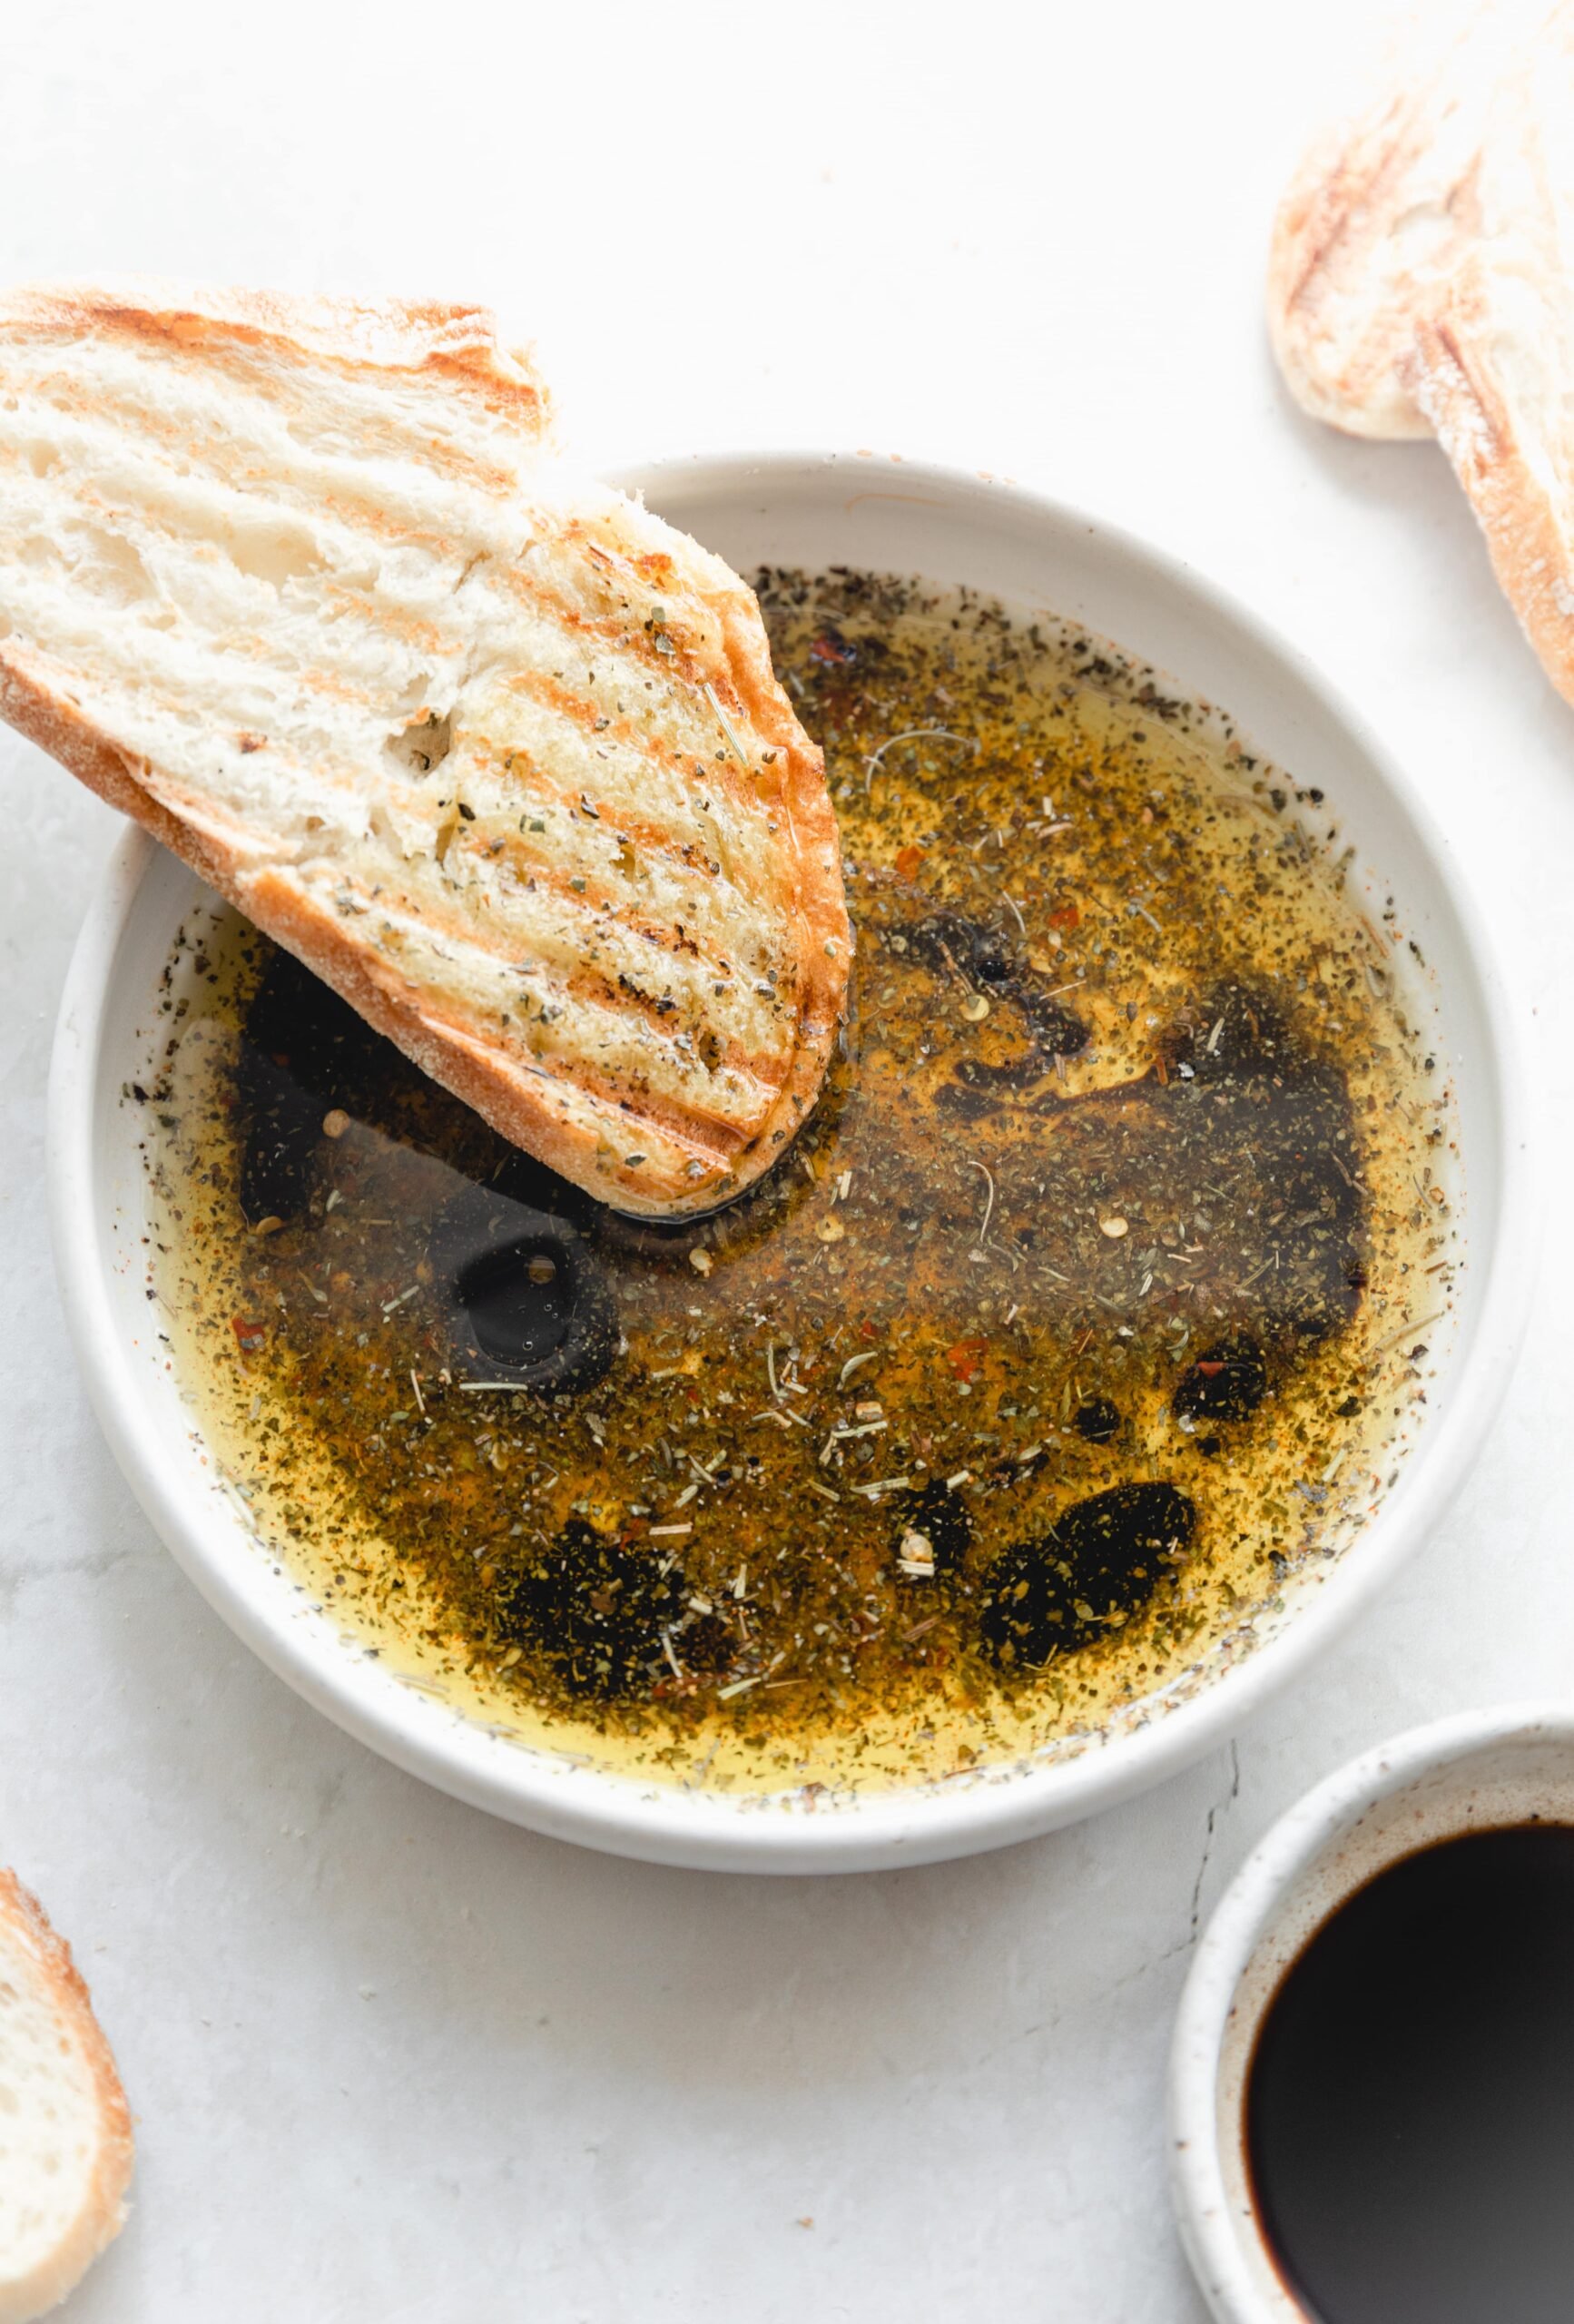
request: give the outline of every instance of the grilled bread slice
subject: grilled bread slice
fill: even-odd
[[[34,1898],[8,1872],[0,1872],[0,2324],[26,2324],[62,2300],[123,2223],[133,2156],[131,2119],[114,2063],[67,1946],[57,1937]]]
[[[617,1209],[661,1216],[714,1207],[768,1167],[814,1102],[842,1009],[851,952],[836,830],[821,761],[776,682],[754,597],[723,563],[621,494],[571,475],[551,449],[546,396],[528,360],[499,348],[491,317],[477,309],[334,302],[150,286],[33,288],[0,300],[0,713],[139,821],[507,1137]]]
[[[1288,383],[1309,411],[1356,434],[1435,434],[1452,463],[1484,531],[1495,571],[1554,684],[1574,703],[1574,293],[1567,255],[1574,238],[1574,0],[1499,0],[1462,24],[1424,27],[1432,46],[1352,125],[1315,147],[1279,212],[1270,270],[1269,323]]]

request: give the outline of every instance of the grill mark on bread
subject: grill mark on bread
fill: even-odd
[[[304,464],[292,497],[282,497],[279,505],[288,515],[310,516],[320,526],[326,517],[341,542],[368,549],[409,547],[423,550],[437,563],[462,564],[467,552],[458,536],[430,526],[398,520],[369,497],[359,499],[341,489],[331,494],[310,489],[313,479]],[[247,496],[227,481],[216,460],[205,465],[190,454],[180,462],[159,468],[144,457],[135,469],[122,472],[123,495],[114,505],[119,515],[135,514],[151,526],[162,527],[172,541],[182,537],[174,527],[162,524],[153,496],[162,490],[171,498],[193,498],[190,487],[209,488],[234,512],[237,531],[243,533],[256,511]],[[87,458],[99,443],[114,440],[102,427],[83,428],[86,440],[74,447],[79,463],[74,472],[54,489],[68,489],[75,479],[85,481]],[[231,441],[225,448],[234,455],[249,452],[260,458],[266,448]],[[172,445],[182,441],[177,423],[167,422]]]
[[[635,724],[626,717],[620,725],[611,721],[605,731],[611,748],[622,747],[635,763],[654,761],[662,771],[672,776],[688,814],[714,818],[714,808],[697,799],[695,777],[689,771],[698,755],[658,736],[642,736]],[[554,711],[594,748],[596,712],[575,698],[560,680],[533,672],[514,673],[507,681],[510,693],[524,695]],[[763,784],[753,785],[737,773],[735,760],[730,766],[705,766],[704,788],[731,808],[774,803],[774,796]],[[609,803],[620,816],[625,810],[615,798]],[[654,825],[644,825],[654,847]]]
[[[347,352],[343,320],[325,313],[329,303],[238,293],[221,319],[206,307],[154,309],[68,289],[57,297],[12,293],[10,322],[15,336],[49,346],[63,333],[66,348],[80,347],[84,309],[90,312],[98,335],[160,351],[152,370],[166,377],[171,367],[191,377],[215,370],[256,389],[259,380],[290,379],[275,365],[264,372],[258,359],[264,347],[291,353],[304,342],[319,365],[333,372],[354,400],[365,397],[367,368],[410,376],[432,370],[454,389],[539,440],[549,419],[549,399],[515,357],[502,358],[516,369],[512,380],[499,375],[497,349],[487,310],[410,307],[404,310],[416,332],[437,326],[417,357],[399,364],[379,359],[379,344],[393,345],[393,335],[375,330]],[[441,454],[471,466],[489,491],[507,481],[507,471],[494,463],[482,465],[436,430],[419,436],[412,428],[408,448],[442,467]],[[469,346],[441,344],[440,333],[465,313],[475,324]],[[315,304],[324,309],[324,329],[314,331],[300,319]]]
[[[716,1033],[709,1058],[694,1042],[694,1028],[706,1029],[701,987],[712,981],[710,970],[676,996],[669,1024],[633,975],[621,984],[615,962],[610,971],[594,958],[577,959],[573,945],[564,945],[556,956],[541,949],[540,931],[491,930],[445,909],[440,895],[403,896],[365,889],[309,865],[276,863],[266,867],[268,874],[293,880],[306,896],[330,886],[346,908],[398,940],[385,955],[408,983],[410,972],[403,954],[424,944],[440,952],[467,990],[471,967],[501,978],[492,1036],[506,1047],[539,1056],[539,1049],[525,1039],[512,1005],[534,979],[544,1004],[557,1013],[577,1000],[587,1007],[586,1043],[605,1050],[612,1035],[622,1031],[627,1051],[648,1072],[658,1072],[664,1088],[693,1089],[698,1077],[732,1102],[712,1108],[691,1097],[684,1101],[696,1114],[728,1119],[770,1088],[771,1046],[752,1047],[741,1037]],[[795,1013],[790,993],[759,1009],[753,996],[741,991],[751,1019]],[[682,963],[660,930],[641,931],[667,969]],[[646,1036],[636,1041],[630,1022],[631,1004]],[[588,938],[605,932],[601,915],[594,915]]]
[[[551,1052],[553,1089],[575,1093],[610,1128],[615,1128],[625,1143],[636,1134],[641,1140],[658,1133],[686,1155],[704,1155],[729,1167],[756,1142],[759,1133],[748,1122],[739,1122],[713,1108],[685,1101],[676,1092],[639,1080],[632,1083],[615,1078],[582,1049],[566,1057]],[[505,1052],[510,1065],[520,1073],[539,1077],[547,1071],[542,1054],[518,1044]],[[429,1017],[427,1020],[474,1041],[475,1029],[462,1019],[447,1019]],[[639,1113],[635,1113],[630,1091],[639,1098]]]
[[[118,524],[133,517],[170,545],[190,549],[197,545],[162,515],[152,495],[162,490],[173,499],[192,498],[182,487],[210,486],[234,517],[236,533],[242,536],[255,521],[255,503],[226,480],[216,465],[202,469],[192,458],[155,470],[150,462],[123,475],[123,492],[117,497],[91,499],[90,472],[80,458],[50,491],[71,491],[84,506],[94,506]],[[398,521],[370,500],[346,503],[341,496],[309,497],[303,488],[300,499],[283,502],[285,512],[297,517],[308,513],[320,525],[327,515],[334,529],[325,546],[343,546],[348,551],[398,547],[419,549],[437,566],[451,565],[458,576],[471,554],[457,535]],[[23,416],[0,410],[0,458],[15,472],[25,465],[27,455],[18,438],[24,431],[5,424]],[[325,580],[369,607],[378,603],[374,585],[358,592],[354,584],[334,572],[324,558]],[[182,442],[177,425],[168,422],[171,442]],[[92,447],[75,447],[79,456]]]
[[[669,1012],[676,1017],[676,1006],[667,995],[652,995],[621,973],[615,978],[601,971],[587,969],[577,971],[571,988],[578,997],[590,1000],[600,999],[611,1009],[622,1014],[632,1005],[664,1043],[674,1035],[687,1032],[679,1017],[674,1027],[666,1022]],[[768,1053],[749,1051],[739,1039],[722,1040],[719,1055],[708,1069],[713,1080],[724,1075],[753,1083],[757,1093],[762,1094],[770,1087],[766,1071]]]
[[[604,794],[590,803],[595,812],[591,819],[609,836],[634,848],[647,862],[667,866],[675,875],[730,887],[746,907],[751,901],[729,878],[724,867],[713,872],[696,872],[689,858],[704,835],[699,828],[690,839],[680,839],[668,828],[631,809],[625,799]],[[517,760],[526,759],[529,768],[529,799],[533,803],[562,813],[572,822],[584,816],[581,793],[554,783],[546,768],[518,745],[494,747],[494,760],[514,773]],[[510,838],[528,847],[529,834],[521,835],[516,827]],[[508,816],[512,803],[485,812]]]
[[[383,956],[412,985],[410,955],[428,948],[440,952],[453,970],[456,986],[467,983],[463,971],[477,959],[510,979],[509,1006],[499,1006],[487,1031],[502,1050],[538,1060],[546,1052],[562,1059],[564,1071],[578,1075],[575,1055],[564,1051],[547,1029],[571,1002],[584,1010],[583,1047],[605,1052],[613,1046],[641,1071],[650,1092],[663,1092],[695,1118],[736,1123],[771,1089],[771,1049],[753,1049],[740,1038],[710,1034],[710,1054],[703,1053],[694,1029],[697,1021],[705,1039],[708,1029],[692,1009],[679,1006],[669,1020],[638,983],[594,968],[557,974],[553,964],[488,948],[467,935],[459,950],[452,929],[434,928],[427,912],[418,916],[389,899],[375,906],[396,940]],[[511,1003],[536,1000],[536,1016]],[[275,866],[270,875],[288,875],[293,867]],[[526,1037],[533,1025],[545,1037],[533,1041]]]
[[[1487,476],[1494,461],[1502,456],[1503,439],[1500,421],[1473,371],[1470,357],[1451,320],[1445,315],[1433,321],[1430,331],[1452,376],[1452,385],[1469,400],[1470,424],[1461,426],[1457,419],[1448,428],[1448,449],[1462,481],[1468,469],[1479,481]],[[1439,403],[1431,399],[1429,415],[1440,430],[1447,424]],[[1418,370],[1427,369],[1423,350]],[[1422,383],[1423,409],[1428,400]]]
[[[741,1163],[763,1142],[759,1132],[751,1137],[729,1136],[723,1124],[713,1129],[642,1095],[642,1111],[635,1115],[626,1098],[589,1086],[590,1068],[582,1063],[575,1078],[548,1074],[542,1065],[522,1059],[515,1068],[521,1083],[539,1092],[539,1100],[564,1123],[594,1141],[604,1173],[624,1196],[638,1196],[652,1164],[675,1170],[695,1161],[703,1167],[708,1184],[730,1189]],[[443,1042],[453,1041],[480,1061],[490,1062],[485,1048],[467,1027],[434,1019],[428,1026]],[[628,1167],[631,1148],[639,1154],[639,1166]]]
[[[625,691],[659,691],[660,701],[682,707],[692,721],[696,740],[691,747],[694,758],[712,757],[722,736],[708,708],[703,708],[698,662],[673,626],[662,631],[675,640],[670,655],[646,642],[631,606],[628,615],[587,614],[566,603],[560,591],[536,577],[528,564],[542,545],[533,540],[520,563],[498,568],[496,577],[501,590],[555,615],[566,642],[582,646],[589,639],[596,642],[604,655],[615,656],[628,672]],[[561,680],[562,671],[546,672],[542,665],[542,674]],[[682,690],[673,683],[676,676],[687,681]],[[738,703],[737,695],[730,691],[731,702]]]
[[[420,883],[419,892],[402,896],[389,887],[369,887],[348,879],[334,867],[324,866],[321,880],[351,900],[349,908],[359,916],[404,914],[452,942],[464,942],[512,973],[522,948],[544,969],[553,960],[574,962],[586,947],[617,931],[648,947],[668,969],[689,970],[681,1004],[693,1009],[719,981],[734,988],[731,997],[753,1013],[780,1015],[785,995],[755,1012],[755,996],[733,965],[717,954],[704,952],[682,922],[671,930],[662,921],[623,920],[608,901],[551,891],[563,907],[563,920],[544,913],[511,920],[491,912],[484,924],[455,908],[452,892],[431,881]],[[312,864],[280,861],[280,868],[296,869],[306,881],[316,877]],[[632,950],[627,957],[631,970],[641,966],[642,955]],[[567,935],[553,937],[566,920],[575,923]]]
[[[430,899],[467,891],[466,872],[480,885],[499,921],[521,931],[546,917],[584,927],[607,918],[674,955],[693,960],[696,978],[709,981],[747,974],[735,955],[753,951],[758,974],[783,973],[786,930],[770,915],[730,914],[733,934],[723,951],[717,926],[720,881],[691,861],[682,846],[644,851],[680,885],[670,923],[654,918],[649,900],[635,888],[619,889],[607,864],[592,853],[548,852],[547,835],[519,832],[516,803],[490,806],[461,775],[454,791],[467,797],[429,802],[409,784],[401,796],[424,821],[438,808],[433,845],[399,863],[397,873],[409,885],[427,881]],[[590,839],[594,830],[576,820],[570,802],[560,794],[538,803],[562,815],[576,838]],[[599,827],[612,842],[625,837],[638,853],[643,843],[622,821]],[[504,867],[512,875],[513,890],[487,882]],[[526,901],[532,892],[546,902]]]
[[[703,905],[703,891],[695,891],[688,907],[690,918],[669,924],[654,920],[637,899],[620,896],[604,875],[591,887],[592,873],[574,874],[557,868],[545,856],[526,856],[537,892],[548,895],[565,921],[586,922],[595,927],[605,921],[636,934],[673,961],[685,957],[693,961],[696,980],[735,980],[740,971],[713,942],[703,942],[694,930],[694,910]],[[468,860],[483,870],[500,859],[490,859],[477,838],[472,836],[461,843]],[[510,921],[537,919],[545,915],[534,911],[507,916]],[[574,890],[571,879],[584,877],[584,892]],[[472,835],[483,830],[479,821],[469,829]],[[512,844],[524,848],[515,833]]]
[[[314,453],[294,430],[310,414],[306,405],[290,413],[257,399],[257,416],[272,418],[273,428],[242,428],[231,410],[227,434],[209,444],[194,441],[186,421],[211,414],[205,403],[194,416],[171,401],[168,379],[150,378],[145,397],[123,396],[105,421],[103,404],[84,401],[83,376],[62,372],[58,397],[44,392],[51,382],[30,379],[16,384],[45,407],[33,417],[42,423],[49,413],[70,421],[84,438],[79,451],[126,449],[114,423],[133,420],[141,438],[133,448],[140,468],[161,486],[209,484],[245,510],[248,498],[228,478],[220,453],[271,463],[271,488],[283,487],[288,506],[320,515],[328,507],[348,532],[384,545],[427,547],[434,556],[461,560],[466,551],[456,537],[398,517],[379,497],[373,480],[358,481],[355,460],[349,452]],[[413,429],[405,438],[389,433],[381,448],[384,458],[427,457],[428,438]],[[474,507],[484,507],[482,476],[467,477],[457,467],[436,471],[451,483],[472,485]],[[15,412],[0,413],[0,420],[23,421],[30,408],[19,399]],[[334,489],[323,492],[324,468]],[[280,452],[290,462],[280,475]]]

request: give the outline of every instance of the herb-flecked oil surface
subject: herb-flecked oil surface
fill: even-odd
[[[1454,1253],[1450,1098],[1394,976],[1402,939],[1346,893],[1339,836],[1322,799],[1253,759],[1227,727],[1080,632],[884,576],[765,572],[758,582],[780,672],[827,757],[858,943],[851,1017],[818,1113],[760,1187],[711,1221],[664,1226],[617,1218],[517,1154],[231,912],[193,919],[166,981],[171,1035],[148,1108],[156,1292],[202,1427],[270,1545],[356,1642],[493,1727],[644,1775],[748,1788],[907,1782],[1059,1747],[1181,1695],[1251,1640],[1295,1570],[1343,1552],[1403,1452]]]

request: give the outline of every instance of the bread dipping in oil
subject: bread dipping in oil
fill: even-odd
[[[1347,1549],[1394,1469],[1451,1281],[1451,1101],[1407,1020],[1392,928],[1380,934],[1341,883],[1340,837],[1322,800],[1246,755],[1228,731],[1078,633],[887,578],[766,573],[759,583],[778,668],[828,760],[858,946],[853,1016],[818,1113],[770,1177],[707,1223],[659,1226],[616,1217],[509,1147],[231,913],[189,923],[168,979],[171,1035],[159,1087],[141,1091],[159,1210],[152,1274],[181,1373],[262,1540],[354,1640],[497,1728],[643,1774],[750,1787],[907,1781],[1074,1739],[1243,1651],[1289,1574]]]

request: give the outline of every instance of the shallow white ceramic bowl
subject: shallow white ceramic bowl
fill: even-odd
[[[145,1202],[135,1112],[120,1096],[148,1049],[155,989],[179,921],[202,891],[184,869],[134,832],[123,842],[85,924],[62,1007],[53,1076],[51,1165],[58,1273],[80,1359],[107,1438],[151,1519],[210,1601],[274,1670],[342,1726],[407,1768],[487,1809],[551,1834],[669,1863],[757,1870],[865,1869],[959,1856],[1043,1831],[1136,1792],[1218,1743],[1352,1618],[1446,1508],[1489,1423],[1517,1344],[1530,1285],[1520,1076],[1501,990],[1454,860],[1405,779],[1322,680],[1244,611],[1176,562],[1090,518],[1000,481],[858,454],[671,460],[624,479],[746,573],[763,561],[814,567],[842,563],[971,585],[1025,611],[1048,608],[1118,643],[1192,696],[1224,705],[1254,747],[1326,794],[1329,812],[1358,852],[1352,879],[1379,911],[1389,894],[1431,965],[1414,997],[1461,1097],[1467,1259],[1451,1348],[1440,1346],[1422,1442],[1353,1551],[1291,1584],[1283,1617],[1261,1627],[1259,1643],[1188,1696],[1075,1749],[931,1786],[819,1804],[644,1787],[488,1735],[348,1647],[260,1552],[204,1459],[150,1324],[141,1242]]]
[[[1218,2324],[1306,2324],[1306,2312],[1286,2290],[1258,2227],[1245,2160],[1243,2106],[1257,2028],[1285,1972],[1328,1915],[1386,1866],[1424,1846],[1463,1833],[1530,1819],[1574,1823],[1574,1716],[1561,1707],[1519,1705],[1465,1713],[1406,1733],[1347,1765],[1306,1796],[1266,1835],[1223,1897],[1196,1951],[1177,2017],[1170,2063],[1171,2178],[1177,2215],[1189,2260]]]

